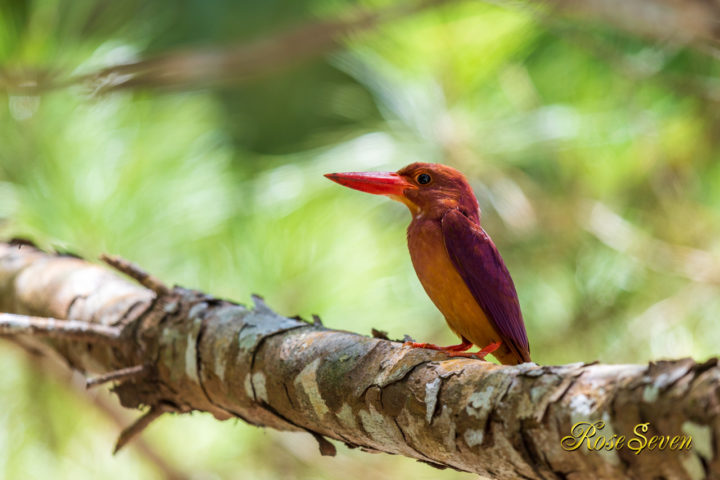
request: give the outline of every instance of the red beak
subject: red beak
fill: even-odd
[[[395,172],[349,172],[347,173],[335,173],[325,174],[326,177],[337,183],[350,188],[369,193],[381,195],[396,196],[403,196],[405,190],[409,188],[417,188],[417,187]]]

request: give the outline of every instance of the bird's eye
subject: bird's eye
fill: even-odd
[[[427,173],[423,173],[419,175],[418,175],[416,179],[418,183],[424,185],[430,183],[431,179],[430,175],[426,174]]]

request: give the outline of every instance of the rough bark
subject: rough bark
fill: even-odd
[[[29,245],[0,244],[0,311],[16,313],[0,318],[0,325],[14,324],[14,331],[0,330],[3,335],[23,336],[23,342],[40,341],[79,371],[117,382],[113,390],[127,408],[151,407],[148,413],[122,436],[126,440],[163,412],[207,411],[219,419],[240,418],[255,425],[311,433],[318,441],[323,454],[335,453],[329,437],[353,447],[404,455],[443,468],[448,467],[496,478],[546,478],[585,479],[654,478],[693,479],[719,476],[720,369],[715,358],[701,365],[689,359],[638,365],[578,364],[542,367],[531,363],[508,367],[471,359],[449,359],[439,352],[403,347],[401,343],[334,330],[276,314],[257,297],[254,309],[178,287],[168,289],[151,277],[143,277],[157,292],[118,277],[107,269],[75,258],[44,253]],[[648,435],[692,435],[692,449],[635,452],[627,448],[609,451],[563,450],[561,441],[578,421],[604,421],[603,435],[624,434],[631,438],[635,425],[650,422]],[[101,327],[85,338],[72,328],[65,339],[60,326],[35,325],[29,316],[68,319]],[[96,336],[108,329],[108,341]]]

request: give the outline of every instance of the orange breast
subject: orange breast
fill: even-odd
[[[455,268],[446,251],[440,224],[435,221],[415,218],[408,229],[408,245],[413,265],[421,283],[430,298],[444,316],[449,326],[456,334],[465,338],[480,348],[501,340],[497,332]],[[509,348],[504,343],[494,355],[503,363],[517,363]]]

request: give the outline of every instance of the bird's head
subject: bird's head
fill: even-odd
[[[479,210],[476,198],[464,175],[456,169],[441,164],[423,163],[413,163],[395,172],[354,172],[325,174],[327,178],[347,187],[369,193],[384,195],[407,205],[414,217],[421,216],[432,218],[440,218],[450,209],[457,208],[470,218],[479,223]]]

